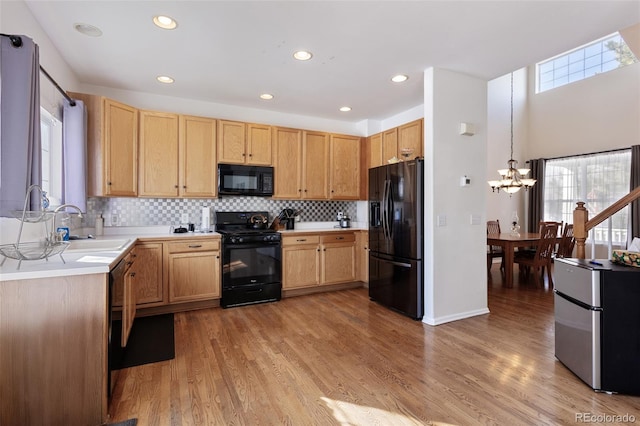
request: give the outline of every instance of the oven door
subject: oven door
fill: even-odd
[[[246,286],[254,286],[258,284],[281,283],[281,250],[279,242],[265,242],[234,244],[225,242],[223,245],[222,271],[222,286],[223,290]]]

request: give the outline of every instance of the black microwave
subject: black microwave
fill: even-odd
[[[244,165],[222,164],[218,164],[218,195],[225,195],[256,196],[273,196],[274,180],[273,167],[249,166]]]

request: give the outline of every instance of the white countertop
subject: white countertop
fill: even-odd
[[[60,255],[51,256],[48,260],[22,260],[19,270],[17,260],[7,258],[0,270],[0,281],[31,279],[102,273],[108,273],[139,239],[147,240],[152,239],[162,240],[204,238],[220,238],[220,234],[214,232],[208,233],[169,233],[167,227],[147,227],[141,228],[122,227],[118,228],[105,228],[105,235],[96,237],[93,241],[123,240],[127,242],[117,250],[83,249],[67,249]]]
[[[212,238],[220,238],[220,234],[215,232],[205,233],[191,232],[175,234],[169,232],[169,226],[152,226],[150,227],[105,227],[103,236],[96,237],[95,241],[112,240],[128,240],[117,250],[73,250],[69,248],[62,253],[62,258],[58,255],[51,257],[47,260],[23,260],[18,270],[18,260],[7,258],[0,270],[0,281],[31,279],[101,273],[108,273],[138,240],[158,240]],[[367,230],[366,223],[353,222],[351,228],[336,228],[337,222],[296,222],[294,230],[281,230],[282,234],[309,232],[352,231]],[[92,233],[93,229],[74,231],[80,235]]]

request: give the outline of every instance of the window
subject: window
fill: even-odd
[[[544,193],[544,212],[543,219],[549,221],[561,221],[573,223],[573,213],[577,201],[584,201],[591,219],[630,191],[631,150],[622,150],[608,153],[588,155],[549,160],[545,162]],[[612,243],[624,245],[627,241],[627,230],[630,210],[626,207],[612,216]],[[593,239],[598,243],[608,243],[608,221],[605,221],[589,232],[589,239]]]
[[[591,77],[595,75],[638,62],[638,61],[618,32],[540,63],[536,64],[537,92],[538,93]]]
[[[45,109],[41,107],[41,125],[42,179],[42,189],[47,192],[47,195],[50,201],[50,206],[56,206],[61,204],[62,196],[62,175],[63,171],[62,166],[62,123]]]

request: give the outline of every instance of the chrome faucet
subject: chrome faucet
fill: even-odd
[[[83,213],[81,209],[77,206],[72,204],[62,204],[53,211],[54,215],[53,222],[53,226],[51,240],[54,241],[59,241],[63,238],[57,231],[56,224],[57,213],[64,209],[68,207],[77,210],[79,219],[83,217]]]

